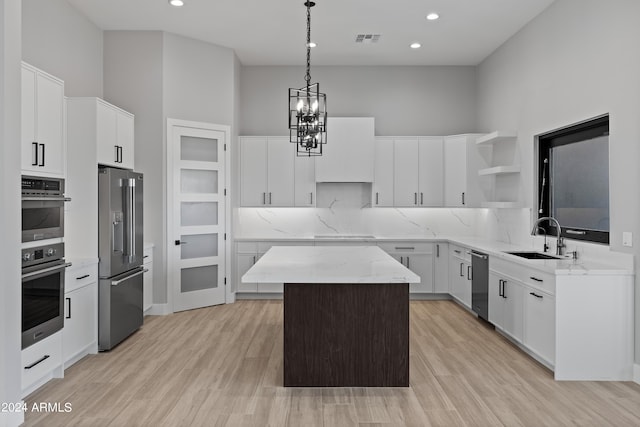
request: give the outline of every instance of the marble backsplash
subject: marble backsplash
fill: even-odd
[[[236,208],[234,212],[234,234],[238,237],[262,238],[305,237],[317,235],[348,234],[402,237],[403,236],[424,236],[428,237],[447,236],[476,236],[477,209],[422,208]]]

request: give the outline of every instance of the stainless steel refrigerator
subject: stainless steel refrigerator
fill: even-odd
[[[143,175],[132,171],[106,167],[99,167],[98,171],[99,269],[99,305],[98,328],[98,346],[100,351],[110,350],[138,329],[143,322]]]

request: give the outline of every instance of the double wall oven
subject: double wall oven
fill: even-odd
[[[62,329],[64,322],[64,290],[65,268],[71,265],[64,260],[64,202],[70,200],[64,196],[64,179],[22,176],[22,236],[23,248],[21,254],[22,276],[22,349],[28,347]],[[34,246],[34,242],[40,242],[39,246]]]

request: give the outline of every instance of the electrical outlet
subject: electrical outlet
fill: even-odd
[[[623,232],[622,235],[622,245],[627,247],[631,247],[633,246],[632,239],[632,232]]]

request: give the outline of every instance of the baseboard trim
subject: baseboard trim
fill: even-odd
[[[172,312],[169,306],[170,305],[166,303],[164,304],[154,304],[143,314],[148,315],[159,315],[163,316],[165,315],[172,314]]]
[[[633,380],[635,383],[640,384],[640,364],[637,364],[637,363],[633,365]]]

